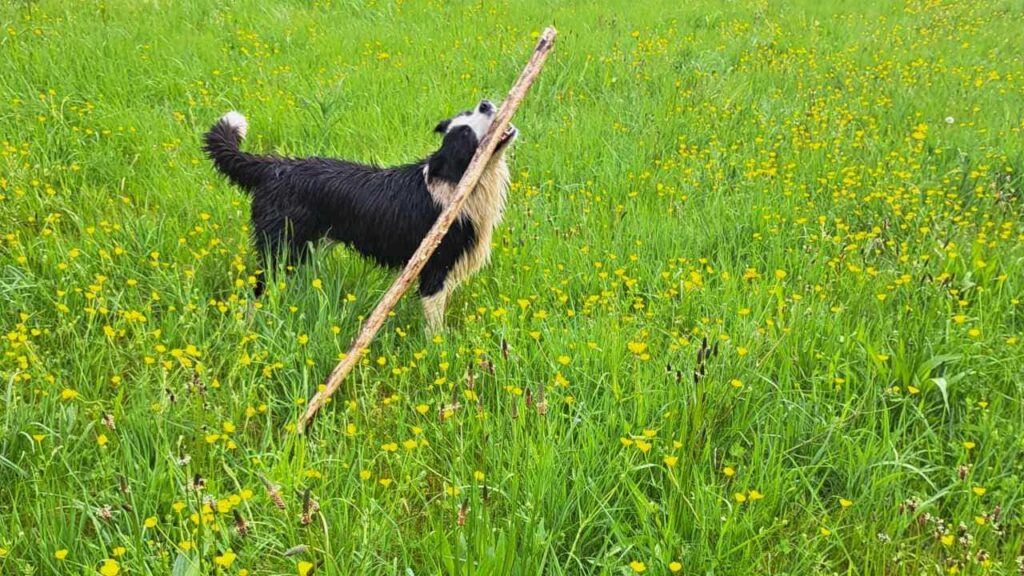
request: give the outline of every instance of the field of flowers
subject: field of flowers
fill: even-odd
[[[7,0],[0,13],[0,574],[302,574],[1024,574],[1024,38],[1021,0],[599,2],[388,0]],[[249,296],[259,262],[248,245],[247,199],[217,176],[200,151],[199,136],[222,112],[238,108],[251,119],[247,150],[397,163],[423,156],[435,147],[434,123],[484,97],[500,99],[548,23],[561,31],[556,51],[518,114],[510,209],[496,237],[492,264],[455,294],[445,335],[427,338],[417,299],[404,300],[365,360],[303,437],[295,433],[296,418],[393,277],[341,248],[318,247],[312,264],[283,278],[256,304]]]

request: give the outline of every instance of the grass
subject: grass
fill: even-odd
[[[237,1],[16,0],[0,6],[0,509],[0,574],[304,574],[410,574],[1019,574],[1024,560],[1024,411],[1022,377],[1024,213],[1024,3],[1017,0],[870,2],[635,2]],[[515,120],[522,133],[513,154],[514,185],[491,265],[456,293],[443,338],[427,338],[416,299],[404,300],[363,364],[324,410],[308,438],[295,435],[295,419],[393,277],[344,250],[320,247],[312,264],[285,278],[250,313],[249,286],[258,263],[247,242],[247,199],[217,176],[199,150],[199,136],[221,113],[239,108],[251,121],[247,150],[396,163],[425,155],[435,146],[434,123],[482,97],[501,98],[527,57],[535,34],[550,22],[562,33],[554,55]],[[261,477],[284,499],[279,510]]]

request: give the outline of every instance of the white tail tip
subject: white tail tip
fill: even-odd
[[[245,138],[247,132],[248,124],[246,118],[240,113],[236,111],[230,111],[223,116],[221,120],[227,123],[229,127],[237,131],[241,139]]]

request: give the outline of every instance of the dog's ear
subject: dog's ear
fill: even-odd
[[[451,122],[450,118],[442,121],[436,126],[434,130],[436,133],[445,134]]]

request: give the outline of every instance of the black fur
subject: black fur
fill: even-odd
[[[205,150],[217,169],[252,196],[251,219],[256,249],[268,257],[268,269],[273,270],[280,259],[287,253],[287,264],[297,264],[308,256],[308,243],[324,238],[344,243],[384,266],[398,269],[408,261],[440,214],[441,208],[431,196],[424,178],[424,166],[429,165],[430,180],[439,179],[455,185],[461,178],[478,146],[476,135],[468,126],[460,126],[445,134],[441,147],[425,160],[397,167],[385,168],[339,160],[315,157],[299,159],[252,155],[239,149],[242,134],[222,118],[204,135]],[[434,295],[443,288],[447,275],[459,258],[474,246],[477,238],[473,223],[467,218],[458,218],[421,272],[419,289],[422,296]],[[260,272],[255,292],[260,297],[266,285]],[[450,122],[445,120],[438,128],[443,133]]]

